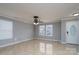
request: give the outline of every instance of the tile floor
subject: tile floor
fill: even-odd
[[[32,40],[21,43],[10,46],[4,48],[0,48],[0,55],[74,55],[79,54],[79,52],[78,54],[79,49],[78,45],[74,45],[66,44],[65,45],[60,43],[60,42],[51,41],[43,40],[38,40],[34,39],[36,40]]]

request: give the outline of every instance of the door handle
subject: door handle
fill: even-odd
[[[67,30],[67,35],[69,33]]]

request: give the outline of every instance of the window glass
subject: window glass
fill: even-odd
[[[44,36],[45,34],[45,26],[44,25],[40,25],[39,28],[39,35]]]
[[[44,36],[53,36],[53,25],[40,25],[39,28],[39,35]]]
[[[52,36],[53,34],[53,25],[46,25],[46,36]]]

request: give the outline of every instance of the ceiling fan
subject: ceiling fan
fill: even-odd
[[[34,25],[38,25],[44,22],[40,21],[39,16],[33,16],[34,19],[33,22]]]

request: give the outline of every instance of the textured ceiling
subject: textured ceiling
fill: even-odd
[[[60,20],[61,18],[66,17],[70,15],[75,12],[78,12],[79,10],[79,4],[75,3],[64,3],[66,4],[62,3],[15,3],[17,4],[11,3],[4,4],[6,3],[2,4],[0,4],[0,14],[1,16],[5,16],[10,18],[14,18],[12,19],[23,21],[28,23],[32,23],[33,19],[33,16],[39,16],[41,21],[46,22],[55,22]]]

